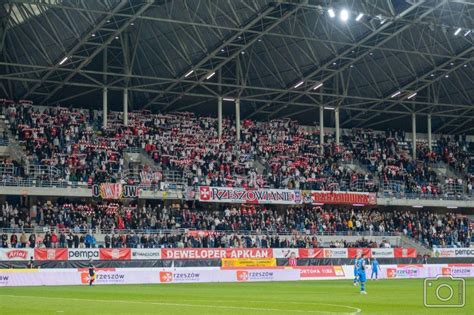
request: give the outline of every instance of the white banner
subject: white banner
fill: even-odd
[[[275,281],[316,280],[345,279],[353,279],[353,266],[349,265],[342,266],[300,266],[296,267],[247,269],[243,268],[231,269],[222,269],[218,267],[163,268],[98,268],[96,272],[97,276],[95,284],[124,284],[195,283],[218,282]],[[30,286],[53,285],[87,285],[90,281],[87,267],[79,269],[30,269],[18,270],[8,269],[0,270],[0,286]],[[380,265],[379,279],[398,279],[435,277],[439,275],[451,275],[455,277],[474,277],[474,264],[455,264],[421,265],[415,264],[411,265]],[[368,280],[371,276],[370,265],[366,272]]]
[[[299,280],[299,271],[295,269],[232,269],[228,270],[217,267],[207,267],[201,268],[197,267],[195,268],[111,268],[97,269],[95,284],[117,284],[182,283],[232,282],[275,281],[292,281]],[[47,270],[43,269],[17,270],[0,270],[0,286],[31,286],[54,285],[88,285],[90,278],[87,268],[82,269],[53,269]]]
[[[100,253],[98,248],[91,248],[93,249],[87,248],[69,248],[68,251],[68,260],[90,260],[88,259],[99,260],[100,258]]]
[[[34,256],[34,250],[30,248],[2,248],[4,249],[0,249],[0,261],[24,261],[28,260],[32,257]]]
[[[348,252],[347,248],[324,248],[323,251],[324,258],[348,258]]]
[[[433,251],[433,256],[436,257],[474,257],[474,248],[435,248]]]
[[[394,249],[392,248],[372,248],[371,251],[372,257],[375,258],[393,258],[394,256]]]
[[[292,256],[292,255],[296,258],[300,257],[299,256],[299,252],[298,248],[274,248],[273,251],[273,257],[276,258],[288,258]]]
[[[161,250],[160,248],[140,249],[133,248],[132,250],[131,257],[132,260],[157,260],[161,259]]]

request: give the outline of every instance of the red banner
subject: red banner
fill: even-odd
[[[68,260],[68,251],[66,248],[54,249],[41,249],[35,248],[34,253],[35,260],[46,260],[50,261],[59,260]]]
[[[376,193],[367,193],[345,192],[340,192],[318,191],[311,191],[311,202],[314,204],[346,204],[369,205],[376,205]]]
[[[301,258],[324,258],[324,253],[322,248],[301,248],[299,249],[298,250],[298,257]]]
[[[110,249],[112,248],[102,248],[99,250],[100,260],[131,260],[131,249],[129,248],[116,248]]]
[[[343,269],[342,266],[302,266],[300,267],[294,267],[295,269],[299,269],[300,271],[300,277],[303,278],[315,278],[338,277],[344,277],[345,274]]]
[[[371,258],[372,256],[371,248],[348,248],[348,258],[355,258],[359,255],[360,255],[364,254],[366,258]]]
[[[395,258],[415,258],[417,257],[417,253],[415,248],[394,248],[394,254]]]
[[[210,259],[233,258],[273,258],[273,250],[268,248],[234,248],[230,249],[220,248],[195,248],[181,249],[163,248],[161,254],[161,259]]]

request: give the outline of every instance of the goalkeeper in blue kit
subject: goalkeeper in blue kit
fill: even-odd
[[[363,294],[367,294],[365,290],[366,275],[365,270],[366,263],[364,254],[362,254],[360,259],[357,260],[357,265],[358,275],[360,286],[360,293]]]
[[[378,272],[382,270],[381,269],[379,263],[375,257],[372,261],[371,265],[372,269],[371,274],[371,280],[373,280],[375,275],[375,280],[378,280]]]
[[[360,257],[358,254],[357,256],[354,260],[354,276],[353,285],[356,286],[358,285],[359,278],[358,275],[359,274],[358,267],[358,261]]]

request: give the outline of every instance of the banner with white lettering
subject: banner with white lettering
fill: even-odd
[[[135,185],[123,185],[119,183],[103,183],[99,185],[92,185],[92,193],[93,197],[98,198],[114,200],[125,198],[138,198],[140,194],[140,188]]]
[[[302,203],[302,196],[300,190],[270,189],[247,189],[241,188],[221,187],[199,186],[199,201],[206,202],[237,203],[260,204],[289,204],[293,205]]]
[[[234,258],[273,258],[273,250],[269,248],[186,248],[182,249],[170,248],[163,248],[161,254],[161,259],[211,259]]]

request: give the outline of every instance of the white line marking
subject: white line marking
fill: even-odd
[[[347,313],[336,313],[339,314],[357,314],[361,313],[362,310],[360,308],[344,305],[339,305],[323,303],[302,302],[288,301],[284,301],[262,300],[244,300],[247,302],[268,303],[285,304],[306,305],[319,305],[332,306],[341,308],[345,308],[353,310],[355,310],[355,312]],[[224,302],[242,302],[242,300],[236,300],[222,299],[219,301]],[[189,301],[207,301],[209,300],[197,299],[186,299]]]
[[[58,300],[83,301],[91,302],[110,303],[137,304],[171,306],[190,307],[213,308],[227,309],[244,310],[264,311],[273,312],[284,312],[305,313],[328,314],[340,314],[338,315],[347,314],[357,314],[361,312],[361,309],[349,306],[328,304],[320,303],[309,303],[289,302],[285,303],[292,304],[300,304],[336,306],[337,307],[343,307],[353,309],[357,312],[346,313],[317,311],[300,310],[282,309],[268,308],[248,307],[232,306],[212,305],[180,303],[155,302],[137,301],[111,300],[85,299],[73,298],[51,297],[36,296],[14,295],[0,295],[1,296],[15,298],[51,299]]]

